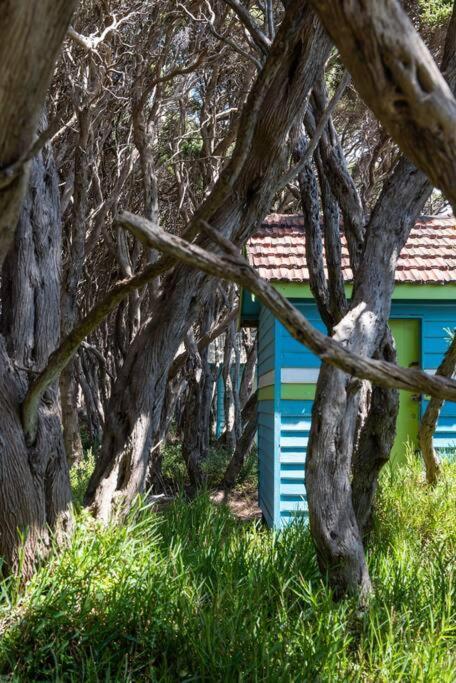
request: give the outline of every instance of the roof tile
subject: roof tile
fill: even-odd
[[[454,217],[421,217],[412,230],[408,241],[402,251],[398,261],[396,273],[396,282],[420,284],[456,283],[456,221]],[[310,279],[306,263],[305,244],[304,219],[302,215],[272,214],[267,216],[263,224],[251,238],[247,247],[249,260],[263,278],[272,281],[305,282]],[[352,274],[349,263],[348,251],[344,236],[342,234],[342,266],[344,278],[347,282],[352,281]]]

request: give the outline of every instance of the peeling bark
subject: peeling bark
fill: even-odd
[[[306,483],[312,534],[317,546],[320,566],[327,573],[337,593],[347,591],[365,596],[372,590],[364,555],[362,535],[354,509],[351,483],[352,455],[355,443],[356,423],[360,406],[360,383],[336,369],[323,365],[317,385],[307,457]],[[432,189],[426,177],[406,161],[401,161],[384,189],[369,223],[363,259],[356,274],[351,309],[337,326],[333,338],[363,356],[372,357],[384,336],[390,311],[396,262],[407,237]]]
[[[362,538],[368,533],[371,527],[373,507],[379,474],[384,465],[388,462],[396,435],[396,425],[399,408],[399,394],[398,390],[374,386],[368,401],[368,415],[361,429],[359,441],[353,455],[352,472],[352,496],[354,511]],[[396,362],[396,354],[394,341],[388,328],[385,341],[381,344],[378,356],[389,362]]]
[[[23,196],[27,188],[28,164],[24,163],[31,150],[55,61],[77,2],[76,0],[17,0],[13,2],[2,3],[0,18],[0,91],[2,95],[0,103],[0,268],[12,242],[17,224]]]

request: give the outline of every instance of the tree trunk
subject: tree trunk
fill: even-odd
[[[86,223],[88,208],[89,161],[87,157],[91,120],[90,105],[85,105],[78,112],[79,131],[74,154],[74,175],[73,210],[68,225],[68,256],[63,280],[61,304],[61,331],[62,337],[68,336],[78,320],[77,299],[77,292],[84,264]],[[62,408],[62,418],[65,446],[68,462],[71,464],[82,459],[83,455],[78,413],[78,397],[79,389],[76,379],[76,363],[73,358],[63,370],[60,377],[60,385]]]
[[[425,465],[426,473],[426,477],[428,484],[433,485],[437,483],[441,470],[441,465],[439,457],[433,446],[433,438],[440,413],[444,401],[439,399],[431,398],[424,414],[422,418],[419,433],[419,441]],[[435,374],[447,377],[451,377],[454,375],[456,366],[456,333],[441,363]]]
[[[368,409],[367,419],[362,427],[358,444],[353,456],[352,475],[352,493],[353,505],[360,532],[363,537],[369,532],[371,525],[373,506],[379,474],[384,465],[388,462],[396,433],[396,424],[399,407],[399,394],[397,390],[374,386],[371,393]],[[379,357],[390,362],[396,362],[396,353],[393,339],[388,328],[386,340],[381,346]]]
[[[0,18],[0,90],[2,94],[0,104],[0,268],[13,240],[28,179],[28,164],[24,163],[29,157],[54,65],[72,15],[78,0],[15,0],[15,2],[2,3]]]
[[[311,528],[321,569],[327,573],[337,595],[347,591],[365,596],[372,590],[364,554],[362,534],[353,505],[351,480],[352,460],[360,403],[361,382],[330,366],[323,365],[318,382],[312,417],[312,425],[308,448],[306,471],[306,484]],[[370,220],[362,262],[356,274],[351,309],[335,328],[334,338],[356,353],[370,357],[376,352],[385,333],[390,310],[396,261],[414,223],[432,188],[426,177],[406,161],[401,161],[385,187]]]
[[[83,457],[83,450],[81,438],[78,411],[78,401],[79,387],[74,376],[75,366],[75,362],[71,361],[62,373],[59,381],[61,402],[62,418],[63,435],[65,451],[67,455],[67,459],[70,466],[77,462],[81,461]]]
[[[103,407],[100,395],[97,369],[92,362],[84,353],[80,351],[77,361],[78,382],[81,388],[84,399],[87,430],[91,445],[98,443],[102,434],[104,419],[104,414]]]
[[[71,498],[68,471],[62,438],[57,386],[53,384],[46,392],[40,406],[38,431],[36,443],[29,447],[25,442],[21,421],[20,406],[26,392],[28,380],[46,365],[49,355],[58,343],[60,327],[59,320],[61,237],[60,212],[57,176],[50,151],[46,149],[32,163],[29,188],[21,214],[13,248],[7,256],[2,273],[2,310],[0,348],[0,438],[2,461],[0,476],[0,553],[4,558],[8,570],[21,570],[25,576],[30,576],[36,561],[49,548],[49,529],[54,531],[59,535],[71,526],[70,504]],[[21,541],[20,535],[24,543],[23,551],[19,550]],[[20,559],[23,552],[23,565]]]
[[[257,360],[257,345],[256,340],[251,333],[250,330],[243,330],[246,335],[246,341],[244,346],[247,356],[245,365],[243,370],[241,383],[239,393],[239,397],[241,406],[241,410],[243,410],[252,393],[254,385]]]
[[[359,383],[351,381],[337,370],[324,366],[317,387],[309,446],[306,479],[311,525],[322,569],[329,574],[330,581],[338,592],[349,591],[364,594],[371,589],[362,544],[362,535],[368,527],[378,474],[388,456],[393,440],[393,426],[397,412],[397,395],[393,392],[374,389],[368,418],[360,438],[358,452],[353,464],[353,480],[351,484],[351,450],[354,444],[359,412]],[[350,227],[348,242],[354,237],[350,252],[352,267],[355,272],[354,292],[351,309],[336,328],[334,336],[351,350],[369,357],[376,353],[385,331],[390,309],[396,261],[410,230],[432,190],[432,186],[424,174],[403,158],[386,184],[373,212],[367,232],[362,260],[358,244],[362,244],[362,226],[359,220],[350,221],[350,217],[359,215],[354,202],[352,215],[349,202],[345,201],[352,195],[342,191],[344,186],[351,189],[343,179],[344,171],[339,159],[327,148],[324,137],[320,148],[331,172],[328,177],[342,209],[346,228]],[[385,106],[392,117],[399,115],[402,130],[407,135],[417,133],[412,122],[401,114],[407,109],[390,109],[388,101],[397,97],[397,88],[390,68],[385,67],[381,46],[375,68],[365,68],[366,62],[357,58],[366,45],[366,41],[356,42],[354,51],[346,46],[360,28],[359,21],[345,23],[348,2],[340,5],[312,0],[312,4],[317,7],[358,84],[360,72],[370,75],[360,90],[375,110],[374,99],[378,102],[379,84],[385,77],[388,83],[381,96],[382,121],[386,121]],[[450,85],[454,89],[456,76],[455,61],[456,10],[455,6],[447,35],[442,65]],[[378,33],[372,31],[373,43],[391,38],[382,26]],[[404,65],[403,59],[391,54],[388,58],[390,66]],[[338,14],[339,21],[331,24],[330,17],[334,18]],[[420,102],[418,97],[411,108]]]
[[[224,342],[224,352],[222,372],[224,387],[224,400],[223,404],[224,412],[224,431],[222,437],[223,443],[230,451],[234,450],[236,443],[235,416],[234,389],[232,366],[232,359],[235,336],[235,332],[234,321],[229,325]]]
[[[329,53],[330,43],[309,8],[296,1],[292,3],[278,32],[269,56],[246,103],[239,127],[239,137],[231,160],[221,175],[212,192],[198,212],[194,226],[202,217],[225,236],[243,243],[268,210],[278,182],[287,164],[286,141],[292,125],[302,118],[307,96]],[[113,501],[120,495],[127,506],[137,493],[144,490],[150,448],[158,432],[168,372],[180,344],[201,306],[207,302],[214,289],[213,279],[186,266],[178,265],[165,282],[153,316],[134,339],[113,389],[100,458],[89,484],[85,501],[100,517],[106,519],[111,513]]]
[[[205,378],[203,374],[202,363],[194,338],[193,330],[187,335],[186,346],[189,355],[186,366],[187,388],[185,406],[182,417],[183,430],[182,435],[182,453],[187,469],[192,489],[196,490],[202,485],[204,478],[202,467],[202,462],[207,456],[207,451],[205,447],[208,442],[204,435],[204,427],[202,423],[204,382]]]
[[[252,447],[257,426],[256,423],[256,418],[257,398],[255,392],[247,402],[242,412],[242,419],[243,429],[241,437],[238,441],[236,448],[221,480],[219,488],[226,490],[232,489],[235,485],[238,479],[245,461],[246,456],[248,455]]]

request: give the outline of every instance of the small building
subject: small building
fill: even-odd
[[[280,322],[247,291],[242,291],[241,325],[258,327],[258,435],[259,469],[259,503],[269,527],[282,528],[296,516],[306,516],[305,459],[311,421],[312,406],[320,364],[319,358],[293,338]],[[417,366],[430,373],[435,372],[447,347],[452,330],[456,327],[456,223],[454,218],[423,217],[417,223],[399,259],[391,313],[390,325],[397,344],[398,363],[404,367]],[[297,306],[320,331],[326,331],[311,293],[305,254],[305,237],[302,215],[275,215],[268,216],[262,227],[250,239],[247,250],[249,260],[259,273]],[[416,448],[420,417],[427,404],[426,398],[401,391],[396,441],[393,450],[393,458],[398,459],[404,455],[407,442]],[[435,437],[435,446],[441,450],[456,446],[456,403],[447,402],[443,407]],[[352,276],[350,270],[347,249],[343,246],[343,270],[348,295]]]

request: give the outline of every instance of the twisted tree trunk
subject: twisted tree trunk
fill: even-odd
[[[340,371],[324,365],[318,381],[308,451],[306,481],[311,526],[321,568],[328,576],[337,593],[352,592],[364,596],[372,590],[361,536],[368,526],[378,473],[387,456],[392,441],[388,436],[382,440],[378,457],[372,457],[371,448],[376,446],[374,435],[374,420],[391,429],[397,410],[397,398],[391,393],[374,392],[371,407],[372,414],[367,420],[356,459],[352,462],[357,420],[360,407],[360,384]],[[443,152],[445,172],[440,163],[435,167],[435,149],[454,136],[454,126],[447,121],[456,116],[456,107],[449,91],[431,57],[397,3],[330,3],[325,0],[312,0],[347,64],[362,95],[402,147],[452,199],[455,185],[448,184],[455,155]],[[423,173],[403,159],[385,186],[372,215],[366,235],[363,257],[355,271],[354,290],[351,308],[335,329],[334,337],[352,351],[371,358],[376,353],[385,334],[390,310],[396,261],[411,228],[432,190],[432,185]],[[447,34],[442,66],[451,87],[455,87],[456,7]],[[429,92],[433,93],[433,107],[442,104],[436,118],[443,116],[448,106],[451,113],[443,128],[438,128],[427,107]],[[374,58],[364,53],[370,43],[376,46]],[[408,40],[396,40],[398,29]]]
[[[243,429],[241,437],[238,441],[234,452],[229,462],[218,488],[226,490],[232,489],[235,485],[238,479],[246,459],[252,447],[256,430],[257,398],[255,392],[246,403],[242,412],[242,419]]]
[[[56,382],[49,388],[42,399],[39,414],[39,425],[36,442],[32,445],[26,444],[21,423],[20,406],[33,375],[44,367],[50,354],[58,343],[60,330],[60,280],[61,232],[58,181],[50,150],[46,149],[33,161],[28,191],[20,217],[14,244],[4,263],[2,274],[2,309],[0,347],[0,445],[2,464],[0,475],[0,552],[9,570],[21,569],[25,576],[30,576],[37,559],[49,549],[49,530],[54,530],[59,536],[71,527],[70,503],[71,497],[67,464],[61,433],[61,422]],[[24,543],[23,551],[19,550],[21,539]],[[23,552],[23,565],[19,564]]]
[[[352,592],[367,595],[372,589],[365,558],[361,532],[352,497],[352,463],[359,407],[361,382],[332,367],[323,364],[317,385],[307,457],[306,482],[310,522],[321,568],[328,575],[336,593]],[[406,161],[401,161],[383,191],[369,223],[362,262],[355,277],[353,297],[350,310],[336,327],[333,337],[353,352],[372,358],[385,335],[390,309],[397,258],[420,211],[433,188],[426,177]],[[361,482],[359,469],[355,489],[359,488]],[[371,461],[373,473],[377,469]],[[363,456],[358,463],[366,461]]]
[[[352,496],[354,511],[362,538],[369,532],[371,525],[374,500],[380,471],[389,460],[396,434],[396,425],[399,408],[399,390],[375,386],[371,390],[368,402],[368,412],[366,420],[362,426],[359,441],[353,455],[352,470]],[[396,354],[394,341],[388,328],[385,341],[381,344],[379,353],[374,355],[390,362],[396,362]]]
[[[27,161],[31,158],[35,135],[54,65],[72,15],[78,0],[17,0],[13,2],[2,3],[0,18],[0,91],[2,95],[0,101],[0,268],[12,243],[19,217],[22,199],[26,191],[29,167]]]
[[[185,373],[187,377],[187,392],[185,405],[182,417],[183,432],[182,437],[182,453],[190,480],[191,487],[195,490],[200,487],[204,479],[202,468],[202,463],[207,456],[208,439],[204,436],[203,423],[204,405],[203,398],[205,377],[203,371],[203,363],[195,342],[193,331],[189,331],[186,338],[186,346],[188,353],[188,359],[186,364]]]

